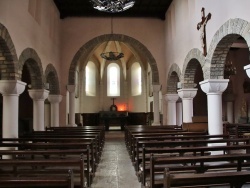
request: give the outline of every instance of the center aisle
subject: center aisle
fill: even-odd
[[[102,156],[99,164],[91,187],[96,188],[141,188],[141,184],[139,183],[135,174],[135,171],[130,159],[125,145],[124,138],[124,132],[120,131],[107,131],[104,138],[106,138]]]

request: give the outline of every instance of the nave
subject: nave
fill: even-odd
[[[118,131],[106,131],[105,136],[105,145],[103,149],[102,157],[98,166],[96,174],[91,187],[96,188],[140,188],[141,186],[135,174],[135,172],[128,154],[126,148],[124,141],[124,132]]]

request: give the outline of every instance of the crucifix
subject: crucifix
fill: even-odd
[[[115,98],[112,98],[113,102],[113,103],[110,107],[110,111],[117,111],[117,107],[114,103]]]
[[[211,19],[211,13],[209,13],[205,18],[205,8],[202,8],[201,11],[202,20],[197,25],[197,30],[200,30],[201,33],[200,34],[201,45],[203,50],[203,55],[206,56],[207,54],[206,38],[206,28],[205,30],[207,22]]]

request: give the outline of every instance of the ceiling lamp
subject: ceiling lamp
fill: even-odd
[[[100,56],[105,59],[110,61],[114,61],[118,60],[123,57],[124,57],[124,54],[123,53],[115,52],[109,51],[111,52],[101,53]]]
[[[116,52],[110,51],[108,52],[104,52],[100,54],[101,57],[106,60],[111,61],[116,61],[124,57],[124,54],[121,52]],[[111,37],[113,34],[113,19],[111,16]]]
[[[90,0],[90,1],[93,5],[94,8],[100,11],[112,13],[115,13],[124,11],[134,6],[135,2],[135,0]]]

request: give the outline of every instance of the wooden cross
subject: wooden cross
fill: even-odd
[[[203,55],[206,56],[207,54],[206,38],[206,28],[205,30],[207,22],[211,19],[211,13],[209,13],[205,18],[205,8],[202,8],[201,11],[202,20],[197,25],[197,30],[200,30],[201,34],[200,35],[201,44],[203,51]]]

